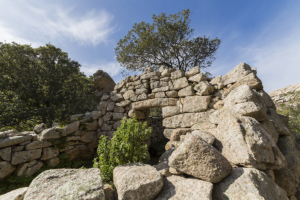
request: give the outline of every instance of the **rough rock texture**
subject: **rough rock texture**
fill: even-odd
[[[213,188],[213,184],[208,182],[204,181],[198,179],[186,178],[179,176],[174,175],[169,177],[164,178],[164,185],[162,190],[159,194],[155,199],[156,200],[167,200],[165,199],[172,200],[211,200],[212,192]]]
[[[32,136],[31,135],[28,135],[24,136],[18,136],[8,137],[0,140],[0,148],[2,148],[10,146],[21,143],[25,141],[31,140]]]
[[[28,189],[28,187],[22,187],[24,188],[20,188],[12,191],[0,196],[0,199],[3,200],[23,200],[24,197]]]
[[[161,174],[152,166],[139,163],[132,163],[134,164],[129,164],[116,167],[113,172],[114,182],[118,195],[118,200],[131,200],[133,199],[138,200],[153,199],[159,193],[163,186],[163,179]]]
[[[235,200],[241,200],[239,199],[248,200],[260,199],[271,200],[289,200],[285,193],[285,191],[281,188],[271,179],[264,173],[258,170],[251,168],[233,168],[232,173],[220,182],[214,185],[213,194],[213,200],[222,200],[226,199]]]
[[[192,135],[185,139],[185,140],[172,154],[169,158],[169,165],[177,170],[209,182],[216,183],[220,181],[230,173],[232,168],[228,160],[219,152],[213,147],[204,141],[204,140],[197,136]]]
[[[167,118],[166,117],[163,121],[163,126],[167,128],[179,128],[192,127],[194,124],[199,123],[208,122],[208,119],[209,115],[207,112],[204,112],[200,113],[186,113],[177,115]]]
[[[45,199],[78,199],[87,200],[94,199],[105,200],[104,190],[101,178],[101,173],[99,169],[94,168],[90,169],[62,169],[48,170],[42,173],[33,180],[30,185],[26,194],[25,195],[24,200]]]
[[[276,105],[277,107],[280,104],[286,104],[290,102],[296,98],[298,97],[299,98],[300,96],[295,93],[300,92],[300,83],[292,85],[291,85],[274,91],[269,93],[270,96]]]
[[[206,111],[210,102],[211,96],[191,96],[184,98],[183,103],[183,112],[187,113],[190,112],[199,112]]]
[[[93,81],[94,85],[97,90],[97,96],[99,97],[104,93],[106,93],[114,90],[115,85],[116,85],[114,81],[107,73],[102,70],[98,70],[97,72],[93,74]]]
[[[35,150],[22,151],[13,153],[12,158],[12,162],[11,160],[12,165],[15,165],[26,162],[28,161],[37,159],[41,157],[42,149],[33,149]]]
[[[1,162],[0,163],[0,180],[4,178],[14,172],[16,168],[9,163],[10,162],[3,161]]]

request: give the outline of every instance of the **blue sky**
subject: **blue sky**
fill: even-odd
[[[188,8],[192,11],[190,27],[195,29],[194,36],[207,36],[220,38],[222,42],[217,52],[216,59],[208,70],[215,76],[225,74],[241,62],[246,62],[252,67],[258,69],[258,76],[263,82],[266,91],[270,92],[283,87],[300,82],[300,0],[187,0],[183,1],[175,0],[79,0],[50,1],[38,0],[0,0],[0,41],[10,42],[14,41],[21,44],[30,44],[36,47],[50,43],[69,53],[69,57],[77,61],[82,65],[81,70],[87,75],[92,75],[96,70],[101,69],[109,73],[116,83],[123,79],[121,75],[122,69],[116,60],[114,50],[118,41],[125,36],[135,23],[143,21],[152,23],[152,14],[158,15],[162,13],[173,14]]]

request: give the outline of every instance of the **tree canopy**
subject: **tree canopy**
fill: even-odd
[[[212,39],[208,37],[192,37],[194,29],[190,29],[190,10],[188,9],[176,14],[167,16],[163,13],[157,16],[153,15],[153,23],[151,24],[143,22],[139,23],[135,23],[133,27],[124,38],[119,41],[115,50],[118,62],[129,71],[143,71],[145,68],[150,67],[156,69],[163,65],[169,68],[175,68],[186,71],[191,68],[197,66],[201,68],[209,67],[215,58],[215,54],[221,42],[218,38]]]
[[[79,63],[69,58],[67,53],[56,47],[50,44],[37,48],[33,48],[29,45],[22,45],[15,43],[0,43],[0,128],[6,127],[11,128],[20,128],[20,124],[26,124],[28,121],[41,122],[51,125],[53,121],[63,121],[68,119],[70,114],[82,113],[92,109],[96,105],[96,101],[94,93],[94,87],[92,81],[92,77],[87,77],[79,71],[80,67]]]

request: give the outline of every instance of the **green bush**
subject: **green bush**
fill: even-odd
[[[107,183],[111,182],[113,179],[113,171],[115,167],[129,163],[137,163],[135,162],[147,163],[149,162],[148,149],[144,141],[150,138],[152,132],[151,127],[148,127],[146,122],[142,123],[138,122],[135,115],[130,119],[123,118],[121,126],[117,130],[110,141],[107,136],[101,136],[99,143],[98,150],[97,148],[98,157],[94,159],[94,167],[100,169],[102,176],[102,180]]]

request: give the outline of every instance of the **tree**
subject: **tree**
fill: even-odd
[[[115,167],[129,163],[136,163],[138,162],[145,163],[149,162],[148,151],[147,145],[145,144],[145,140],[149,140],[152,132],[151,127],[147,128],[147,122],[142,123],[138,122],[134,114],[130,119],[123,118],[121,126],[117,130],[114,134],[111,140],[108,140],[108,137],[103,135],[100,138],[98,147],[97,152],[98,156],[94,160],[94,167],[99,168],[101,172],[102,180],[107,183],[113,180],[113,170]]]
[[[33,48],[29,45],[22,45],[15,43],[0,43],[0,127],[16,128],[20,128],[20,124],[25,124],[30,120],[37,122],[42,122],[51,125],[53,121],[63,121],[69,118],[69,114],[82,113],[92,109],[96,105],[96,101],[94,93],[94,89],[92,81],[92,77],[87,78],[84,74],[79,71],[80,67],[79,63],[69,58],[67,53],[56,47],[50,44],[37,48]]]
[[[129,31],[127,35],[117,43],[115,50],[118,62],[129,71],[143,71],[147,66],[156,69],[163,65],[169,68],[175,68],[186,71],[191,68],[198,66],[201,68],[209,67],[215,58],[215,53],[219,46],[221,41],[217,38],[211,39],[208,37],[192,37],[194,29],[189,28],[190,20],[189,18],[190,14],[189,8],[176,14],[167,16],[163,13],[157,16],[153,15],[153,24],[142,22],[138,24],[134,24],[133,29]]]

